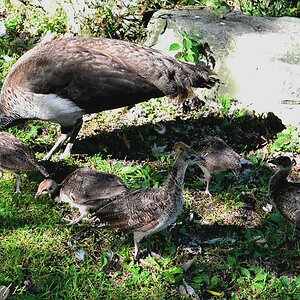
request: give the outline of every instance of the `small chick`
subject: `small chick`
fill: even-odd
[[[31,151],[27,145],[26,145],[13,135],[6,132],[0,132],[0,170],[8,170],[13,172],[16,174],[17,182],[16,193],[20,193],[21,179],[21,172],[36,170],[40,171],[44,177],[48,177],[49,175],[45,168],[37,162],[34,155]]]
[[[270,198],[280,214],[293,224],[296,228],[300,229],[300,182],[291,182],[287,180],[287,178],[291,172],[292,168],[292,162],[290,158],[286,156],[281,156],[269,161],[270,164],[275,165],[275,174],[271,178],[269,184],[269,194]]]
[[[102,222],[106,223],[111,227],[132,230],[134,236],[135,258],[137,258],[139,253],[139,244],[142,239],[160,231],[175,222],[182,209],[184,200],[182,190],[187,167],[194,164],[204,162],[204,158],[200,156],[193,150],[188,147],[182,148],[177,147],[177,142],[174,147],[178,149],[173,166],[169,172],[163,187],[159,188],[153,188],[141,189],[133,191],[129,191],[125,194],[123,194],[99,209],[95,214]]]
[[[77,223],[87,216],[89,212],[95,210],[104,205],[116,196],[126,192],[127,188],[123,182],[118,176],[111,174],[102,172],[86,167],[84,168],[78,169],[68,175],[60,185],[51,179],[46,179],[40,183],[35,197],[37,198],[43,195],[50,194],[53,199],[58,202],[64,202],[68,203],[73,207],[79,208],[80,216],[76,219],[70,221],[69,226]]]
[[[198,164],[202,170],[204,174],[206,185],[205,193],[210,196],[209,185],[212,175],[219,172],[229,170],[233,171],[237,175],[241,167],[241,157],[229,146],[219,137],[214,137],[210,136],[198,142],[196,146],[194,147],[197,153],[205,158],[205,163]]]

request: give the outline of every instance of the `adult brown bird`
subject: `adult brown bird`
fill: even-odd
[[[270,165],[275,165],[275,174],[271,178],[269,184],[269,194],[270,198],[280,214],[284,217],[297,228],[300,230],[300,182],[292,182],[287,180],[287,178],[291,172],[293,164],[290,158],[286,156],[281,156],[276,158],[269,161]]]
[[[17,182],[16,193],[20,193],[21,179],[21,172],[36,170],[40,171],[47,178],[49,175],[45,168],[41,164],[37,162],[34,155],[27,145],[11,134],[6,132],[0,132],[0,169],[12,171],[16,174]]]
[[[55,201],[69,203],[71,206],[79,209],[80,213],[79,217],[69,222],[69,225],[73,225],[79,222],[91,212],[104,205],[113,198],[126,192],[127,188],[121,179],[116,175],[95,170],[87,167],[76,170],[67,176],[61,184],[57,184],[53,179],[46,179],[40,183],[35,197],[37,198],[43,195],[49,194]]]
[[[162,188],[154,188],[142,189],[134,191],[129,191],[98,210],[95,214],[101,222],[108,223],[109,226],[117,228],[129,229],[133,231],[134,236],[135,258],[137,258],[139,253],[139,243],[143,238],[160,231],[176,221],[177,217],[181,211],[183,206],[183,199],[182,188],[187,167],[190,165],[203,162],[205,160],[193,150],[188,147],[178,149],[175,143],[178,150],[176,154],[175,161]]]
[[[23,55],[11,69],[3,85],[0,96],[0,128],[7,127],[27,119],[39,119],[60,124],[62,135],[44,159],[49,159],[53,153],[61,148],[64,142],[68,139],[68,143],[61,158],[66,157],[70,152],[77,135],[82,125],[82,115],[135,104],[152,98],[166,95],[186,97],[192,87],[211,88],[217,81],[216,74],[208,68],[182,62],[167,56],[156,50],[124,41],[101,38],[70,37],[53,40],[47,43],[38,45]]]

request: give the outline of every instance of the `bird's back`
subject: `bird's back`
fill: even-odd
[[[39,170],[44,176],[48,176],[47,171],[40,165],[36,161],[34,156],[32,152],[27,145],[26,145],[13,135],[6,132],[0,132],[0,167],[15,172],[35,170]]]
[[[4,115],[10,111],[18,111],[20,118],[39,118],[43,114],[42,109],[47,109],[49,100],[58,102],[57,97],[70,100],[73,104],[66,101],[65,106],[75,105],[85,113],[96,112],[137,103],[155,97],[166,95],[186,95],[190,87],[212,87],[216,81],[213,71],[206,68],[181,62],[166,56],[153,49],[122,41],[102,38],[85,38],[73,37],[54,40],[33,48],[20,59],[11,70],[4,83],[0,100],[0,110]],[[51,119],[51,115],[45,114],[44,119]],[[48,97],[41,97],[41,95],[48,95]]]
[[[297,229],[300,229],[300,182],[290,182],[286,180],[276,183],[278,184],[272,186],[269,192],[272,200],[279,212],[287,219],[294,224],[296,224]]]
[[[200,154],[205,157],[206,163],[205,167],[212,172],[217,172],[225,170],[236,170],[241,168],[240,157],[234,150],[221,139],[217,137],[208,137],[199,141],[197,148]]]
[[[127,188],[122,180],[118,176],[111,174],[98,171],[87,167],[85,168],[78,169],[73,172],[62,182],[61,187],[61,192],[68,197],[72,197],[72,201],[77,204],[92,204],[98,202],[105,199],[109,199],[126,192]]]
[[[100,208],[96,213],[97,217],[103,222],[109,223],[111,227],[117,227],[119,228],[148,231],[156,227],[160,220],[161,215],[168,212],[166,211],[167,203],[163,202],[164,194],[164,190],[151,188],[149,189],[142,189],[135,191],[133,191],[123,195],[103,208]]]

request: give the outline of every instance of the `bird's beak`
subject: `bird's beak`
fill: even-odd
[[[39,193],[38,191],[35,195],[35,198],[39,198],[41,195],[40,191]]]
[[[205,164],[206,161],[204,157],[200,156],[198,156],[196,160],[197,160],[197,162],[201,164]]]

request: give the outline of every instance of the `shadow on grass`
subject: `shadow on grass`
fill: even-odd
[[[276,134],[285,128],[280,119],[270,112],[267,116],[243,115],[239,117],[221,117],[212,115],[196,119],[192,118],[183,120],[179,118],[173,121],[163,122],[167,132],[163,135],[158,134],[155,130],[153,124],[148,124],[140,126],[132,126],[124,127],[120,130],[111,132],[103,132],[91,137],[87,137],[80,140],[75,144],[73,153],[84,153],[90,155],[101,153],[103,156],[110,155],[115,158],[122,159],[126,158],[136,160],[151,158],[151,149],[154,143],[158,146],[167,145],[166,150],[170,150],[175,141],[180,140],[189,144],[210,135],[216,135],[221,137],[227,141],[229,145],[239,152],[246,152],[260,148],[268,141],[274,138]]]
[[[120,159],[140,160],[152,158],[151,149],[155,142],[157,146],[167,145],[166,151],[170,150],[175,141],[180,140],[189,144],[210,135],[220,136],[232,147],[238,152],[246,152],[260,148],[275,137],[277,133],[282,131],[285,127],[279,118],[272,113],[265,115],[255,115],[251,112],[235,116],[221,116],[217,114],[211,114],[205,117],[196,118],[192,116],[188,118],[184,119],[178,117],[175,120],[162,122],[166,129],[166,133],[162,135],[155,131],[153,124],[149,123],[144,125],[138,126],[133,125],[127,126],[108,132],[106,131],[98,132],[93,136],[85,136],[77,140],[71,153],[76,154],[90,156],[96,154],[101,154],[104,158],[109,155],[113,158]],[[32,145],[35,151],[45,152],[50,150],[51,145]]]

